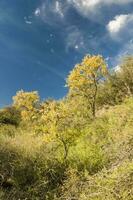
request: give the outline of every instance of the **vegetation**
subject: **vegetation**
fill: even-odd
[[[133,95],[133,57],[131,56],[124,58],[118,71],[111,71],[107,66],[102,56],[93,56],[87,55],[80,64],[76,65],[67,78],[67,85],[69,88],[68,94],[62,99],[57,101],[52,99],[48,99],[41,103],[38,93],[34,91],[30,92],[20,91],[13,98],[13,104],[9,107],[0,110],[0,200],[82,200],[132,200],[133,194]]]
[[[81,64],[76,65],[72,72],[70,74],[68,78],[68,86],[70,87],[70,91],[76,95],[79,94],[79,95],[83,95],[83,97],[87,99],[88,103],[88,105],[91,109],[93,115],[95,118],[96,106],[96,101],[98,90],[98,84],[99,82],[107,72],[107,68],[103,58],[100,56],[93,56],[87,55],[83,60]]]

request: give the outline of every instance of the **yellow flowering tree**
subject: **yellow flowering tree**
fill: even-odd
[[[107,73],[107,66],[102,56],[98,55],[95,55],[93,56],[88,55],[84,57],[81,63],[76,65],[72,71],[70,73],[67,80],[67,84],[70,89],[70,92],[77,95],[78,94],[84,96],[86,99],[87,97],[89,108],[91,109],[92,113],[92,114],[95,118],[96,106],[96,101],[98,90],[98,86],[99,82]]]
[[[59,101],[51,100],[49,101],[45,101],[42,105],[41,113],[41,117],[40,124],[41,124],[40,131],[42,131],[44,134],[44,141],[48,143],[54,141],[59,142],[57,143],[61,145],[57,145],[62,148],[63,146],[63,152],[62,150],[64,160],[66,160],[68,155],[69,149],[69,148],[76,140],[80,133],[80,130],[77,123],[77,119],[75,116],[75,106],[77,105],[71,105],[73,104],[69,102],[68,103],[66,99],[63,100]]]
[[[20,109],[22,120],[25,121],[33,121],[37,116],[38,109],[39,103],[39,97],[38,92],[34,91],[30,92],[25,92],[22,90],[21,90],[16,93],[16,96],[13,97],[13,106],[17,108],[19,111]]]

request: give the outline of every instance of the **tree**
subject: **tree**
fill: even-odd
[[[119,77],[117,73],[111,73],[106,79],[104,82],[99,85],[99,91],[97,97],[97,104],[99,109],[103,108],[103,106],[108,107],[108,105],[114,106],[115,105],[120,103],[126,98],[127,94],[127,89],[126,89],[122,79]]]
[[[98,90],[98,85],[99,83],[104,77],[107,73],[107,67],[105,62],[102,56],[99,55],[95,56],[96,55],[92,56],[88,55],[86,56],[85,56],[80,64],[77,64],[74,68],[70,73],[67,80],[67,84],[70,89],[70,93],[71,92],[74,94],[82,95],[83,96],[87,99],[89,108],[91,110],[93,117],[95,117],[96,109],[96,101]]]
[[[119,76],[121,80],[122,80],[126,90],[127,90],[127,94],[128,96],[132,96],[133,92],[133,56],[128,56],[124,58],[121,65],[120,64],[120,69],[117,73],[117,76]]]
[[[84,123],[83,118],[81,113],[80,119],[77,113],[77,106],[76,102],[71,101],[65,98],[62,100],[58,101],[52,100],[48,100],[44,102],[41,106],[41,117],[39,130],[40,134],[42,131],[44,135],[44,140],[47,142],[56,141],[57,144],[58,142],[58,147],[62,149],[63,147],[63,151],[61,151],[61,155],[63,152],[63,159],[66,160],[68,156],[69,151],[69,147],[74,144],[78,136],[80,135],[81,131],[81,127],[82,125],[82,128]],[[79,119],[81,120],[76,120]]]
[[[16,96],[13,97],[13,106],[20,110],[22,118],[25,121],[31,121],[35,119],[36,119],[39,106],[39,103],[40,99],[38,94],[39,93],[35,91],[29,92],[24,92],[23,90],[16,92]]]

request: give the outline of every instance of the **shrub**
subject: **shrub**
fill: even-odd
[[[7,107],[3,109],[0,111],[0,123],[3,124],[8,124],[18,126],[21,120],[20,112],[14,107]]]

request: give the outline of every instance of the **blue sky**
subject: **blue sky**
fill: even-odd
[[[129,54],[133,54],[133,0],[0,0],[0,106],[11,104],[11,97],[20,89],[27,91],[38,90],[42,99],[52,97],[57,99],[62,97],[66,94],[67,90],[64,86],[66,77],[75,64],[81,61],[82,57],[86,54],[102,54],[108,63],[110,67],[115,67],[119,63],[121,56]]]

